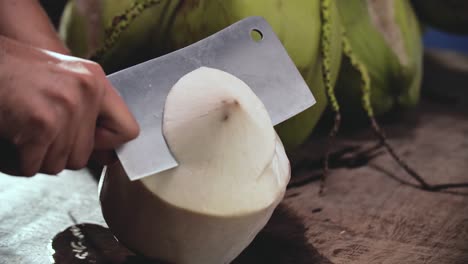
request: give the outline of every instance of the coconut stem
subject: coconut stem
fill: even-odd
[[[339,112],[335,112],[335,118],[333,127],[331,131],[329,132],[327,145],[326,147],[323,168],[323,173],[321,178],[320,179],[319,195],[323,195],[324,193],[326,181],[329,171],[329,161],[332,147],[336,138],[337,133],[338,133],[341,122],[341,116]]]
[[[162,0],[144,0],[140,1],[136,1],[127,9],[122,13],[114,17],[110,26],[105,29],[105,39],[103,44],[94,54],[91,58],[92,60],[97,61],[101,59],[115,44],[117,40],[121,35],[140,14],[145,10],[153,6],[162,2]]]
[[[334,125],[329,133],[327,146],[325,152],[323,172],[320,180],[319,195],[323,195],[325,187],[325,183],[329,172],[329,156],[341,123],[341,117],[339,105],[334,91],[334,87],[332,82],[331,69],[331,33],[332,35],[330,24],[332,23],[331,19],[330,0],[322,0],[321,3],[322,30],[321,43],[322,67],[322,71],[324,83],[328,99],[335,116]]]
[[[458,188],[468,188],[468,183],[459,183],[439,184],[433,185],[428,183],[413,169],[403,160],[400,157],[389,143],[384,132],[377,122],[374,117],[370,117],[372,127],[376,135],[379,139],[381,143],[386,149],[393,158],[399,165],[401,167],[414,179],[419,183],[419,186],[422,190],[434,192],[441,191],[449,189]]]
[[[420,184],[421,188],[425,190],[429,190],[433,187],[427,183],[418,173],[414,170],[403,160],[400,157],[395,151],[391,145],[389,144],[385,134],[381,127],[378,124],[374,116],[370,116],[371,125],[373,129],[374,132],[381,142],[381,143],[386,149],[393,158],[399,165],[401,167],[412,177]]]
[[[422,189],[426,190],[430,190],[431,186],[414,170],[398,155],[388,141],[382,128],[378,124],[375,118],[373,109],[371,103],[371,80],[369,74],[365,65],[360,62],[354,55],[349,41],[344,32],[343,37],[343,46],[344,54],[350,59],[351,63],[356,70],[360,73],[362,85],[361,84],[362,94],[362,103],[365,110],[370,120],[372,128],[374,132],[381,142],[381,143],[386,149],[395,161],[412,177],[419,183]]]

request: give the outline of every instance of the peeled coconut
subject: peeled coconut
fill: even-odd
[[[284,195],[290,176],[289,162],[281,142],[274,129],[265,107],[248,86],[238,78],[220,70],[202,67],[185,75],[174,85],[167,98],[163,120],[163,131],[168,145],[180,166],[136,181],[130,181],[119,163],[106,168],[101,180],[100,197],[103,215],[108,225],[120,242],[131,249],[148,257],[172,263],[209,264],[229,263],[243,251],[265,225]]]

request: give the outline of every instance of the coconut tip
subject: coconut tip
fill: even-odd
[[[241,109],[241,104],[240,106],[239,100],[232,98],[230,99],[225,99],[221,100],[222,114],[221,122],[228,122],[233,114]]]

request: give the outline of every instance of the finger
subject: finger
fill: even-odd
[[[55,93],[57,94],[53,103],[57,105],[54,122],[56,127],[54,128],[56,135],[49,147],[45,155],[40,172],[55,175],[66,169],[67,162],[73,146],[79,124],[78,121],[79,121],[83,111],[79,100],[80,94],[78,91],[79,86],[75,86],[67,83],[63,86],[55,87]]]
[[[79,119],[76,123],[77,124],[76,131],[77,131],[69,158],[67,162],[67,168],[69,169],[76,170],[81,169],[86,166],[94,146],[94,139],[96,127],[96,118],[97,120],[100,104],[104,95],[104,89],[100,86],[93,86],[93,93],[83,93],[82,102],[87,106],[80,108],[82,112]],[[95,81],[94,84],[99,84],[100,82]],[[99,71],[96,76],[99,77]],[[98,80],[97,78],[93,80]]]
[[[120,145],[137,137],[139,133],[139,127],[136,121],[124,102],[107,80],[104,80],[106,91],[102,101],[98,119],[98,127],[96,128],[95,141],[95,149],[112,149]]]
[[[68,129],[65,131],[61,132],[58,136],[49,147],[46,153],[41,167],[40,172],[54,175],[59,173],[65,169],[71,149],[73,142],[74,134],[73,129]]]
[[[85,115],[80,123],[80,125],[77,129],[77,133],[74,142],[67,164],[68,169],[76,170],[81,169],[86,166],[94,146],[94,133],[96,126],[96,114],[91,114],[97,112],[93,111],[89,111],[89,113]]]
[[[50,144],[45,142],[36,141],[32,141],[25,144],[18,148],[19,166],[20,170],[19,171],[22,176],[33,176],[39,172],[47,151]]]

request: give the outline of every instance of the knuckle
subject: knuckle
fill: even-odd
[[[63,108],[67,111],[71,113],[72,113],[78,109],[79,105],[79,98],[70,93],[62,93],[60,100]]]
[[[31,177],[35,176],[38,172],[38,170],[36,169],[24,169],[20,170],[20,172],[21,176],[27,177]]]
[[[53,166],[51,167],[47,167],[43,169],[43,173],[53,175],[59,174],[60,172],[64,170],[64,168],[62,167],[57,166]]]
[[[83,133],[80,138],[75,142],[74,147],[70,153],[67,164],[67,169],[76,170],[82,169],[87,166],[90,158],[93,151],[94,143],[94,137],[92,133],[91,133],[86,136]]]
[[[82,157],[76,157],[70,160],[67,165],[67,168],[73,170],[78,170],[83,168],[86,167],[86,166],[88,162],[88,158],[84,156],[80,156]]]
[[[41,172],[47,174],[53,175],[57,174],[61,172],[65,169],[65,165],[64,162],[52,161],[46,161],[42,166]]]
[[[96,95],[100,93],[101,87],[98,83],[96,79],[96,76],[91,74],[79,74],[77,77],[79,85],[81,89],[81,90],[90,95]]]
[[[25,176],[30,177],[35,175],[40,172],[39,171],[41,166],[42,160],[42,155],[38,154],[38,152],[33,152],[34,148],[37,150],[38,147],[33,148],[29,145],[25,145],[18,150],[19,154],[19,170],[22,176]],[[41,147],[45,149],[45,146]]]
[[[92,147],[85,147],[85,148],[75,154],[71,156],[66,167],[74,170],[78,170],[83,168],[87,166],[92,151]]]
[[[45,112],[34,112],[31,117],[31,124],[32,128],[37,134],[37,138],[41,140],[49,140],[55,136],[57,132],[58,126],[57,122],[54,118],[52,114]]]
[[[97,74],[104,75],[104,71],[102,67],[97,63],[92,61],[90,61],[89,64],[89,66],[91,70],[94,74]]]
[[[17,170],[18,175],[25,177],[32,177],[39,173],[39,167],[37,166],[26,166],[23,164],[18,167]]]

